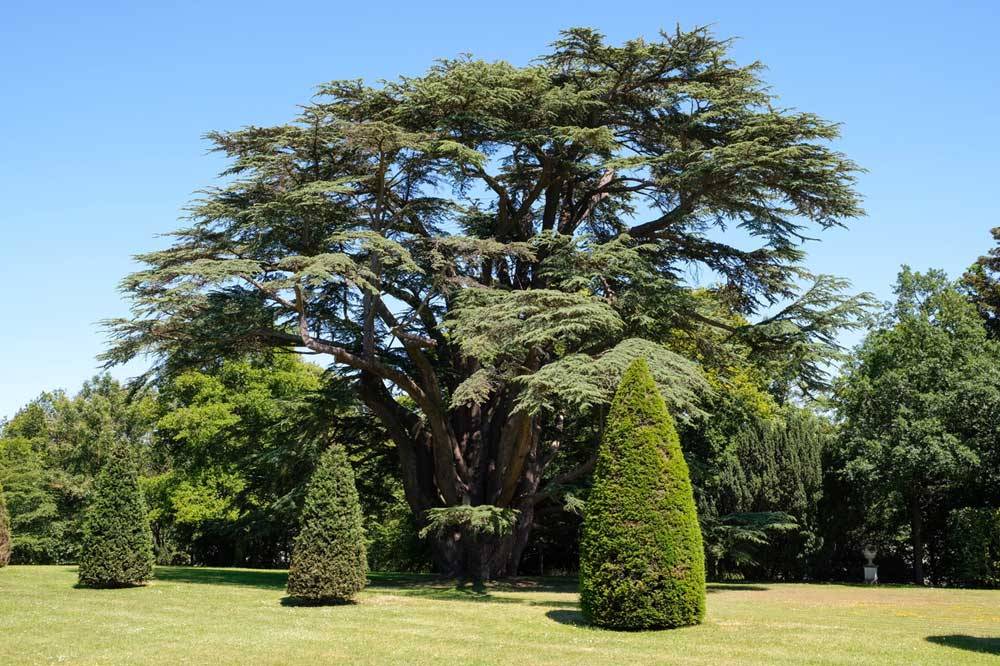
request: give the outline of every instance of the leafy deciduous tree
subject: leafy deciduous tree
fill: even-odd
[[[913,577],[918,584],[924,584],[928,517],[943,528],[948,500],[979,476],[984,497],[996,475],[994,471],[1000,425],[1000,345],[989,340],[975,309],[940,270],[917,274],[905,266],[897,279],[895,304],[888,307],[881,323],[863,342],[837,389],[836,402],[842,424],[841,447],[845,473],[865,495],[871,515],[882,515],[885,508],[907,516]],[[875,527],[884,533],[887,524]]]

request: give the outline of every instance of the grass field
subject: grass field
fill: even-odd
[[[335,663],[452,664],[776,664],[945,664],[1000,663],[1000,592],[830,585],[710,585],[707,622],[695,628],[647,633],[618,633],[582,627],[573,580],[531,579],[493,588],[484,594],[455,589],[428,577],[376,574],[356,605],[303,608],[285,598],[283,572],[222,569],[158,568],[156,581],[146,587],[117,590],[77,590],[75,568],[11,566],[0,571],[0,663],[109,663],[218,664]]]

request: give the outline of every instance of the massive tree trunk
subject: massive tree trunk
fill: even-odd
[[[528,424],[517,423],[512,426],[517,431],[502,430],[492,437],[483,437],[479,446],[487,448],[491,439],[494,443],[509,441],[509,448],[500,447],[497,455],[489,456],[489,449],[476,452],[486,461],[477,468],[487,473],[472,478],[466,498],[472,505],[487,504],[516,510],[519,514],[511,533],[499,536],[478,536],[459,530],[444,538],[436,539],[432,544],[435,562],[440,572],[451,577],[476,581],[516,575],[533,527],[535,496],[539,485],[541,470],[538,453],[538,432],[530,418]],[[414,509],[419,521],[421,514],[418,507]]]
[[[362,398],[379,419],[396,445],[400,458],[404,491],[408,503],[419,525],[424,525],[427,509],[462,505],[490,505],[517,510],[518,516],[514,528],[508,535],[482,536],[460,529],[431,539],[433,565],[439,573],[459,579],[480,580],[515,575],[529,539],[534,518],[534,507],[544,466],[540,452],[540,428],[537,419],[513,409],[513,398],[508,395],[496,396],[488,405],[471,405],[419,418],[397,402],[378,379],[368,376],[360,384]],[[445,417],[437,424],[433,423],[435,417]]]
[[[477,537],[460,530],[433,540],[431,544],[433,562],[437,572],[447,577],[476,583],[516,575],[523,554],[529,538],[533,517],[533,509],[529,509],[519,519],[515,529],[509,534],[499,537]]]

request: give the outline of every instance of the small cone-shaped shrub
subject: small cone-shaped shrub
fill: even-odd
[[[12,537],[9,514],[7,508],[2,485],[0,485],[0,568],[5,567],[9,562],[12,549]]]
[[[629,630],[679,627],[699,623],[704,616],[706,587],[703,544],[687,465],[682,454],[676,428],[644,359],[635,360],[625,373],[613,401],[594,474],[593,487],[586,504],[581,547],[580,583],[582,611],[589,622],[602,627]]]
[[[335,444],[324,453],[309,484],[301,519],[301,530],[294,543],[288,582],[288,592],[291,596],[315,602],[337,602],[348,601],[365,586],[367,567],[361,510],[353,472],[343,447]]]
[[[94,484],[92,495],[85,511],[79,568],[79,584],[94,587],[117,587],[142,584],[152,578],[154,561],[152,533],[148,521],[146,504],[138,483],[137,469],[130,450],[125,444],[119,443],[113,447]]]

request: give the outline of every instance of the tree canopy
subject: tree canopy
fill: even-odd
[[[902,516],[909,525],[910,556],[915,582],[924,583],[928,519],[933,517],[942,528],[949,502],[956,502],[963,488],[977,487],[973,495],[983,500],[994,493],[1000,422],[1000,344],[989,339],[975,308],[941,272],[916,273],[905,266],[898,278],[895,303],[888,305],[879,326],[864,340],[837,389],[836,403],[840,419],[844,474],[856,480],[858,488],[871,503],[868,510],[872,519],[893,523],[893,516]]]
[[[500,574],[517,566],[549,466],[571,447],[558,433],[567,421],[607,407],[621,373],[634,358],[645,357],[673,411],[681,421],[696,416],[708,387],[697,365],[666,343],[681,336],[695,341],[721,334],[790,369],[791,388],[808,392],[824,387],[836,330],[855,325],[863,298],[844,295],[844,281],[805,272],[801,245],[814,230],[837,226],[862,213],[852,184],[859,167],[829,146],[839,129],[814,114],[780,108],[762,80],[760,63],[738,64],[729,55],[730,43],[701,28],[611,45],[595,30],[580,28],[563,32],[548,53],[526,67],[465,57],[439,61],[423,75],[370,85],[355,80],[326,83],[292,124],[209,133],[209,140],[231,161],[222,186],[208,189],[190,208],[190,225],[174,233],[171,248],[141,256],[147,267],[123,281],[134,307],[132,318],[109,321],[114,343],[103,358],[113,364],[150,351],[160,360],[153,372],[170,373],[202,359],[274,346],[325,356],[355,382],[362,401],[381,421],[399,450],[405,496],[418,519],[430,508],[468,504],[517,509],[520,520],[492,568]],[[701,269],[718,280],[709,299],[699,298],[684,276]],[[436,557],[439,567],[452,571],[462,559],[451,539],[441,538]],[[593,456],[552,480],[561,482],[588,472]]]

